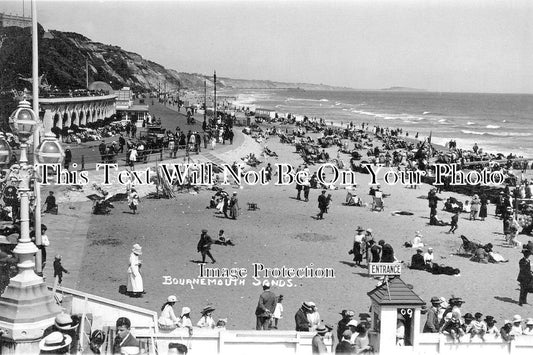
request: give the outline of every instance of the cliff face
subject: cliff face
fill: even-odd
[[[68,32],[51,31],[45,35],[43,28],[39,25],[39,72],[45,75],[48,85],[62,89],[86,88],[86,60],[89,68],[89,82],[100,81],[110,83],[113,88],[128,86],[135,90],[156,91],[162,82],[168,91],[173,91],[179,87],[186,87],[192,89],[203,89],[205,79],[212,87],[212,77],[206,77],[200,74],[179,73],[175,70],[166,68],[152,61],[144,59],[141,55],[123,50],[119,47],[95,42],[80,34]],[[31,83],[20,78],[31,78],[31,28],[6,27],[0,29],[0,91],[31,89]],[[331,90],[336,88],[324,85],[279,83],[279,82],[217,78],[217,87],[236,89],[260,89],[297,88],[311,90]]]

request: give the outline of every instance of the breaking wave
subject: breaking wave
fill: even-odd
[[[496,136],[501,137],[525,137],[532,136],[532,133],[509,132],[491,132],[463,130],[460,131],[465,134],[476,135]]]

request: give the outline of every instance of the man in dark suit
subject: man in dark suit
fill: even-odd
[[[139,348],[139,341],[130,333],[131,323],[129,319],[125,317],[121,317],[117,319],[116,324],[117,338],[116,336],[115,341],[113,347],[113,354],[122,354],[121,349],[125,347]]]
[[[428,310],[427,315],[427,319],[423,329],[423,333],[439,333],[439,324],[438,315],[440,307],[442,302],[439,297],[432,297],[431,299],[432,307]]]
[[[529,257],[531,255],[531,251],[528,249],[523,249],[522,252],[524,256],[519,262],[519,273],[517,279],[520,285],[519,305],[527,304],[527,297],[530,286],[532,282],[533,277]]]
[[[205,259],[208,255],[212,261],[213,265],[216,261],[213,257],[210,252],[211,245],[213,244],[213,241],[211,237],[207,234],[207,230],[203,228],[202,233],[200,239],[197,246],[197,252],[200,252],[202,256],[202,263],[205,263]]]
[[[318,198],[318,207],[320,211],[317,216],[317,219],[323,219],[323,214],[325,213],[327,206],[327,198],[325,194],[326,192],[326,190],[322,190],[322,192],[320,196]]]
[[[354,347],[353,349],[351,342],[350,344],[350,340],[352,336],[352,332],[349,330],[345,330],[342,335],[342,340],[337,345],[335,350],[335,354],[342,354],[347,353],[345,354],[350,354],[354,353]]]
[[[307,302],[303,302],[301,308],[297,311],[295,315],[296,331],[303,331],[308,332],[310,329],[311,325],[307,317],[307,314],[311,312],[312,308]]]
[[[257,320],[256,325],[256,330],[269,330],[271,318],[276,306],[277,302],[277,298],[275,294],[270,291],[270,285],[268,281],[263,282],[263,293],[260,295],[257,307],[255,312]]]

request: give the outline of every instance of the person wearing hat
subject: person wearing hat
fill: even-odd
[[[197,326],[201,328],[209,328],[214,329],[216,325],[216,323],[212,317],[212,313],[216,309],[210,306],[206,306],[201,312],[202,316],[198,322],[197,321]]]
[[[66,313],[62,312],[56,316],[55,320],[53,325],[52,325],[43,331],[43,338],[54,332],[59,332],[66,335],[72,339],[72,344],[73,348],[69,351],[76,354],[76,346],[78,337],[77,334],[77,329],[79,325],[79,318],[73,317]]]
[[[422,248],[418,248],[416,252],[417,253],[413,255],[411,259],[410,269],[419,270],[425,270],[426,266],[423,255],[423,250]]]
[[[432,247],[428,247],[427,251],[424,255],[424,263],[427,265],[425,266],[431,269],[433,265],[434,256]]]
[[[197,245],[197,252],[200,252],[202,257],[202,263],[205,263],[205,259],[207,255],[211,260],[213,264],[217,262],[216,261],[210,252],[211,246],[214,243],[212,239],[207,233],[207,229],[202,229],[202,233],[201,234],[200,239]]]
[[[459,341],[461,337],[465,335],[465,333],[461,326],[461,321],[460,323],[461,316],[459,312],[450,312],[448,316],[445,316],[445,322],[441,329],[441,333],[452,336],[453,342]]]
[[[57,281],[58,285],[62,285],[63,272],[68,274],[69,273],[62,265],[61,261],[62,257],[59,254],[55,256],[55,259],[53,264],[54,272],[54,277]]]
[[[463,315],[464,321],[461,326],[465,334],[471,334],[473,326],[473,324],[474,316],[470,313],[466,313],[464,317]]]
[[[323,355],[328,353],[327,348],[324,342],[324,338],[328,331],[324,324],[319,324],[316,329],[316,334],[312,339],[312,354],[315,355]]]
[[[135,188],[131,188],[130,193],[128,197],[129,208],[131,209],[133,214],[137,214],[136,213],[140,200],[139,196]]]
[[[232,196],[229,202],[230,214],[231,219],[232,219],[236,220],[239,214],[239,212],[240,208],[238,203],[237,192],[233,192]]]
[[[355,312],[352,310],[342,310],[341,314],[342,318],[338,323],[337,326],[337,339],[341,340],[342,339],[342,335],[344,331],[349,329],[348,324],[355,316]]]
[[[142,263],[140,259],[140,255],[142,255],[142,247],[138,244],[134,244],[129,259],[128,273],[127,294],[133,297],[141,297],[144,292],[143,279],[140,270]]]
[[[296,331],[300,331],[309,332],[311,325],[308,319],[307,314],[312,312],[312,308],[310,304],[307,302],[303,302],[301,307],[298,310],[295,315]]]
[[[422,235],[420,231],[416,231],[415,236],[413,239],[412,246],[413,249],[422,248],[424,247],[424,245],[422,241]]]
[[[181,328],[187,328],[189,332],[189,336],[192,336],[193,332],[193,325],[190,316],[191,309],[188,307],[182,307],[181,313],[178,325]]]
[[[68,354],[72,340],[70,336],[57,331],[49,334],[42,339],[39,343],[40,354]]]
[[[423,329],[423,333],[439,333],[439,321],[438,316],[440,307],[442,302],[439,297],[435,296],[431,298],[431,302],[432,306],[428,309],[427,314],[426,322]]]
[[[350,340],[352,336],[352,332],[351,331],[347,329],[346,331],[345,329],[341,335],[340,340],[335,349],[335,354],[341,354],[345,353],[348,354],[352,354],[354,353],[354,349],[350,341]]]
[[[257,306],[255,311],[256,319],[256,330],[269,330],[271,327],[272,315],[274,312],[276,307],[277,301],[276,295],[270,291],[270,284],[267,279],[263,283],[263,291],[259,298]]]
[[[355,261],[356,266],[360,266],[363,258],[363,252],[365,249],[364,245],[365,241],[365,230],[360,226],[359,225],[356,229],[357,233],[354,237],[352,250],[353,256],[353,261]]]
[[[518,315],[514,315],[512,321],[512,325],[509,335],[511,335],[515,337],[515,339],[519,336],[523,334],[522,325],[521,327],[522,321],[522,320],[521,316],[517,314]]]
[[[53,213],[57,214],[57,208],[56,199],[53,191],[50,191],[49,194],[45,200],[45,203],[46,207],[44,213]]]
[[[490,339],[496,339],[500,337],[500,332],[496,325],[497,321],[493,318],[495,317],[489,315],[485,317],[484,322],[486,326],[485,339],[487,339],[487,335]]]
[[[351,331],[352,335],[350,339],[350,342],[353,346],[355,342],[355,340],[356,336],[357,338],[358,333],[357,328],[359,324],[357,320],[353,319],[351,319],[347,324],[348,329]]]
[[[174,329],[179,323],[179,319],[175,315],[173,308],[174,304],[177,302],[177,298],[174,294],[167,297],[167,300],[161,308],[161,314],[158,320],[158,324],[160,328],[165,329]]]
[[[319,212],[317,215],[316,219],[323,219],[323,215],[326,211],[327,205],[327,201],[326,190],[322,190],[322,192],[320,196],[319,194],[318,201],[318,207],[320,211]]]
[[[519,273],[517,279],[520,285],[519,301],[519,305],[527,304],[527,296],[530,289],[533,281],[533,277],[531,268],[531,264],[529,259],[531,252],[527,249],[522,249],[523,256],[519,262]]]
[[[41,271],[42,273],[46,265],[47,253],[46,248],[51,245],[48,237],[46,234],[47,228],[45,224],[41,224],[41,243],[40,245],[36,245],[39,250],[40,250],[42,263],[41,266]],[[35,229],[30,232],[30,238],[32,242],[36,243],[35,233]]]
[[[311,301],[307,302],[307,303],[311,308],[311,312],[307,313],[307,317],[311,326],[310,327],[310,331],[315,331],[318,326],[321,322],[321,318],[315,303]]]
[[[368,333],[369,327],[364,323],[360,323],[356,328],[357,335],[354,340],[354,346],[355,354],[362,354],[373,353],[373,348],[370,344]]]
[[[527,318],[525,323],[526,327],[523,330],[523,335],[532,336],[533,336],[533,318]]]
[[[485,341],[484,337],[487,331],[487,325],[482,320],[483,314],[479,312],[478,312],[474,314],[474,319],[471,324],[472,324],[470,331],[471,336],[471,340],[475,339],[479,339],[483,341]]]
[[[507,342],[514,340],[514,335],[510,334],[511,330],[513,325],[511,320],[505,320],[504,323],[503,327],[500,330],[500,334],[503,340]]]

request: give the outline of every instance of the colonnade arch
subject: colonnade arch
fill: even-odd
[[[83,127],[89,123],[98,121],[110,117],[116,113],[115,102],[117,98],[113,95],[99,96],[69,98],[40,98],[40,104],[41,108],[44,112],[43,118],[43,122],[46,131],[50,131],[53,127],[57,127],[61,129],[64,127],[69,127],[73,124]]]

